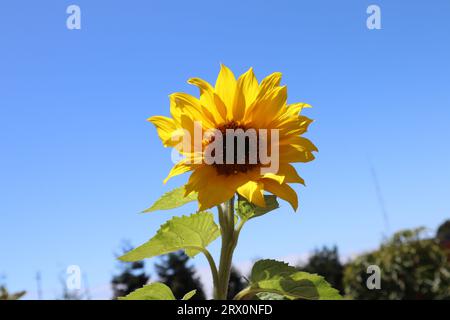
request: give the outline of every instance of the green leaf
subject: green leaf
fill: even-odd
[[[286,298],[282,295],[276,293],[266,292],[260,292],[255,295],[257,296],[259,300],[286,300]]]
[[[196,293],[196,292],[195,288],[194,290],[192,290],[187,293],[183,296],[182,300],[188,300],[192,298]]]
[[[181,206],[185,204],[197,200],[197,193],[191,193],[185,197],[185,186],[181,186],[170,191],[166,193],[162,196],[149,208],[143,211],[143,213],[147,213],[159,210],[167,210],[176,208]]]
[[[236,296],[242,299],[249,298],[256,296],[261,299],[273,299],[280,295],[292,300],[297,299],[328,300],[341,299],[341,297],[336,289],[332,288],[329,283],[324,280],[324,278],[318,275],[299,271],[295,268],[283,262],[272,260],[260,260],[253,266],[250,279],[250,286],[242,291]],[[273,294],[268,296],[261,295],[262,292],[267,292]]]
[[[241,196],[238,197],[237,213],[241,219],[246,220],[260,216],[265,214],[278,208],[279,206],[277,199],[275,195],[264,195],[265,202],[267,207],[260,207],[253,204],[248,201],[248,200]]]
[[[177,251],[183,249],[189,257],[193,257],[201,251],[204,251],[206,247],[220,235],[220,231],[214,220],[213,214],[209,212],[198,212],[189,216],[174,217],[161,226],[156,235],[144,244],[132,250],[118,259],[125,261],[137,261],[155,256]]]
[[[166,284],[155,282],[144,286],[123,297],[119,297],[119,300],[176,300],[176,299],[171,290]]]
[[[123,297],[117,298],[120,300],[176,300],[175,296],[169,287],[163,283],[155,282],[144,286],[138,289]],[[188,300],[192,298],[196,293],[196,289],[190,291],[183,296],[182,300]]]

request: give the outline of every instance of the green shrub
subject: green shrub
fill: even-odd
[[[379,250],[360,256],[346,266],[344,272],[344,285],[347,296],[356,299],[450,299],[450,265],[447,259],[447,252],[439,244],[439,239],[424,239],[424,228],[400,231],[381,246]],[[381,288],[369,290],[366,285],[366,281],[371,274],[366,273],[368,265],[377,265],[381,271]]]

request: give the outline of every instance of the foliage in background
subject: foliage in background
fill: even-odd
[[[90,298],[89,294],[87,289],[83,290],[81,288],[77,289],[70,289],[67,284],[67,274],[66,270],[61,270],[60,274],[59,275],[59,281],[61,285],[62,289],[61,294],[55,298],[58,300],[89,300]]]
[[[56,299],[59,300],[82,300],[86,298],[79,290],[69,290],[66,285],[65,280],[61,279],[62,291],[62,292],[61,296]]]
[[[9,293],[5,286],[0,286],[0,300],[17,300],[24,296],[26,293],[26,291],[22,291],[14,293]]]
[[[321,250],[315,250],[313,254],[309,257],[308,262],[304,265],[299,268],[306,272],[312,273],[316,273],[322,276],[330,283],[332,287],[336,289],[342,294],[343,292],[343,287],[342,283],[343,277],[343,272],[344,268],[341,262],[340,262],[338,250],[336,246],[332,248],[323,247]]]
[[[439,227],[437,231],[436,237],[441,245],[441,246],[445,248],[450,249],[450,220],[448,220],[439,226]]]
[[[242,275],[236,268],[232,267],[231,270],[230,274],[229,287],[227,297],[228,301],[229,300],[233,299],[233,297],[245,288],[247,284],[247,282]]]
[[[137,289],[145,285],[150,280],[150,276],[146,274],[144,261],[137,261],[133,262],[120,262],[119,267],[120,273],[112,277],[111,284],[113,292],[113,299],[117,299],[119,297],[127,295]],[[124,253],[128,252],[134,248],[127,242],[124,242],[122,246],[122,252]]]
[[[424,239],[424,228],[401,231],[397,233],[381,246],[379,250],[360,256],[346,266],[344,273],[344,282],[345,290],[348,296],[355,299],[450,299],[450,265],[447,258],[447,253],[436,238]],[[369,290],[366,286],[366,281],[369,276],[366,272],[369,265],[378,265],[381,270],[381,289]]]
[[[205,295],[199,278],[195,274],[195,270],[193,266],[188,265],[189,257],[181,251],[170,253],[161,257],[161,263],[154,265],[159,278],[159,281],[170,287],[176,299],[182,299],[186,293],[196,289],[196,294],[192,296],[192,300],[205,300]]]

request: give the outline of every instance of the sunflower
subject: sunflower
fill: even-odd
[[[199,210],[204,210],[229,200],[236,192],[257,206],[265,207],[264,192],[269,192],[289,202],[295,211],[299,205],[297,195],[290,183],[305,183],[291,163],[312,161],[314,157],[313,152],[318,150],[313,143],[300,135],[305,133],[312,120],[300,114],[302,109],[310,106],[304,103],[287,104],[287,86],[280,86],[281,73],[277,72],[267,76],[259,84],[251,68],[236,80],[231,70],[222,64],[214,87],[200,78],[191,78],[187,82],[200,88],[200,99],[185,93],[174,93],[170,95],[170,109],[171,117],[155,116],[147,119],[156,126],[158,134],[165,147],[172,147],[184,156],[172,169],[164,182],[172,177],[188,172],[192,172],[185,187],[186,195],[196,191],[198,195]],[[270,154],[278,151],[278,164],[275,171],[261,170],[271,165],[261,161],[259,144],[253,150],[245,143],[243,152],[246,161],[238,163],[211,163],[206,160],[206,150],[215,141],[214,137],[202,137],[200,143],[192,141],[189,146],[179,140],[187,135],[194,138],[196,126],[199,122],[202,130],[225,133],[229,129],[246,131],[252,129],[259,133],[265,130],[269,132],[277,132],[277,139],[267,138]],[[256,151],[256,162],[249,163],[250,151]],[[223,158],[227,152],[228,143],[223,143]],[[237,145],[235,144],[232,152],[236,153]]]

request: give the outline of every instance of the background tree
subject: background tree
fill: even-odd
[[[159,281],[165,284],[171,288],[175,297],[180,300],[187,292],[195,289],[197,290],[196,294],[191,298],[194,300],[204,300],[205,296],[200,279],[195,274],[195,270],[193,266],[188,265],[189,257],[181,251],[177,252],[171,253],[161,257],[161,262],[154,265],[159,278]]]
[[[84,298],[83,294],[81,291],[77,290],[69,290],[67,287],[66,282],[64,278],[60,278],[60,282],[62,286],[62,293],[60,297],[56,299],[67,300],[83,300]]]
[[[229,287],[228,292],[227,299],[232,300],[235,295],[241,291],[247,286],[247,282],[242,275],[236,268],[232,267],[231,270],[230,274]]]
[[[119,297],[124,296],[143,286],[149,282],[150,276],[146,274],[144,261],[130,262],[124,262],[120,261],[118,267],[120,270],[120,274],[114,275],[111,281],[111,284],[113,292],[113,299],[117,299]],[[119,257],[134,248],[125,240],[122,245],[122,254],[118,255]]]
[[[450,263],[450,220],[448,220],[439,226],[439,227],[436,234],[436,237],[439,242],[440,246],[446,251],[449,263]]]
[[[24,296],[26,293],[26,291],[22,291],[14,293],[10,293],[6,288],[6,286],[2,285],[0,287],[0,300],[17,300]]]
[[[324,277],[333,287],[340,291],[341,295],[343,292],[343,272],[344,268],[340,260],[338,250],[336,246],[329,248],[325,246],[321,249],[316,249],[313,254],[309,257],[308,261],[305,265],[298,267],[303,271],[311,273],[315,273],[320,275]]]
[[[351,297],[357,299],[450,299],[450,267],[445,250],[439,245],[439,241],[435,238],[424,238],[424,228],[400,231],[381,246],[379,250],[360,256],[346,266],[344,273],[344,282],[345,292]],[[365,284],[369,275],[366,273],[368,265],[377,265],[381,270],[381,289],[369,290]]]
[[[447,220],[439,226],[437,232],[436,237],[439,241],[439,242],[445,246],[450,248],[450,220]]]

